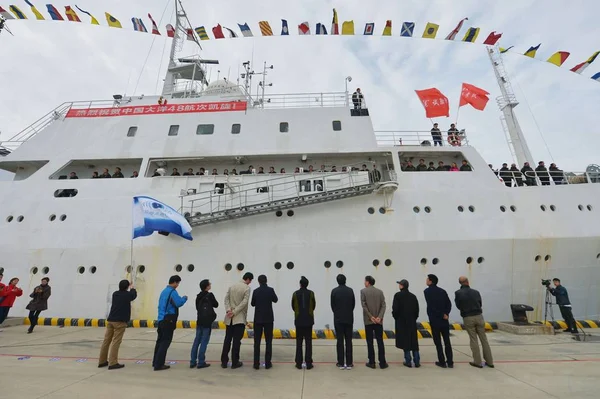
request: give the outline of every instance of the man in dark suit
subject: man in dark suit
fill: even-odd
[[[338,287],[334,288],[331,293],[331,306],[334,316],[334,325],[337,342],[337,362],[336,366],[341,370],[345,369],[350,370],[353,368],[353,350],[352,345],[353,323],[353,314],[355,306],[355,295],[351,288],[346,286],[346,276],[340,273],[337,277]],[[345,344],[345,354],[344,351],[344,342]]]
[[[309,282],[307,278],[302,276],[300,280],[300,289],[293,293],[291,303],[295,318],[294,322],[296,329],[296,346],[295,367],[302,370],[302,364],[304,359],[306,365],[306,369],[309,370],[313,368],[312,347],[312,331],[314,323],[314,311],[316,307],[316,299],[313,291],[307,289]],[[303,359],[302,352],[303,340],[305,343],[305,354]]]
[[[439,367],[444,368],[453,368],[453,355],[449,332],[449,316],[452,306],[447,292],[443,289],[437,286],[438,280],[437,275],[429,274],[426,279],[426,285],[429,287],[424,290],[424,294],[427,304],[427,311],[432,332],[433,340],[437,350],[438,360],[435,364]],[[445,358],[440,335],[444,341],[445,353]]]
[[[261,275],[257,278],[260,285],[253,293],[251,304],[255,308],[254,321],[254,369],[258,370],[260,367],[260,351],[261,339],[264,331],[266,345],[265,358],[265,368],[269,370],[272,366],[271,360],[272,356],[272,342],[273,336],[274,316],[272,304],[277,303],[278,298],[273,288],[267,286],[267,276]]]

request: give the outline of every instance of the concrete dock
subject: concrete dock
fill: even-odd
[[[172,369],[158,372],[152,371],[151,362],[156,334],[154,329],[127,329],[120,351],[120,362],[127,366],[119,370],[97,369],[97,359],[105,328],[57,327],[38,326],[33,334],[26,334],[27,326],[3,328],[0,337],[0,398],[160,398],[164,397],[195,398],[201,396],[219,398],[382,398],[414,397],[431,398],[563,398],[589,398],[598,396],[598,377],[600,373],[600,341],[577,342],[569,334],[561,333],[555,336],[519,336],[497,331],[488,334],[494,357],[496,368],[475,369],[467,364],[471,359],[467,332],[453,331],[452,340],[456,365],[454,369],[442,369],[435,366],[435,348],[431,339],[420,339],[422,367],[418,369],[402,367],[402,352],[395,348],[393,340],[386,340],[386,354],[390,367],[385,370],[366,368],[366,345],[364,340],[354,340],[354,370],[336,369],[335,340],[313,340],[315,368],[311,370],[294,369],[295,340],[275,340],[273,351],[273,369],[252,369],[253,341],[246,339],[242,341],[241,358],[245,365],[238,370],[222,369],[219,360],[224,331],[214,330],[207,353],[211,367],[199,370],[189,368],[189,359],[194,330],[177,330],[168,355]],[[599,330],[585,330],[592,335],[600,335]]]

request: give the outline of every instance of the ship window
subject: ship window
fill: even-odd
[[[241,124],[232,124],[231,134],[240,134],[241,130]]]
[[[132,126],[128,129],[127,136],[128,137],[134,137],[136,135],[138,128],[137,126]]]
[[[197,126],[197,129],[196,134],[199,135],[212,135],[214,132],[214,124],[201,124]]]
[[[292,262],[288,262],[286,266],[289,270],[292,270],[294,267],[294,263]]]
[[[340,131],[342,130],[341,121],[333,121],[332,124],[333,130],[336,131]]]
[[[169,129],[168,136],[177,136],[178,134],[179,129],[179,125],[171,125]]]
[[[377,267],[379,264],[380,263],[378,259],[374,259],[376,260],[373,260],[372,265],[373,263],[373,266]]]
[[[145,267],[144,265],[140,265],[137,270],[139,274],[143,274],[145,271]]]
[[[42,273],[45,275],[47,275],[48,274],[50,270],[49,267],[45,267],[42,269]]]
[[[31,274],[36,274],[38,273],[38,269],[37,267],[33,267],[31,270]]]
[[[175,267],[175,271],[177,272],[181,272],[183,267],[182,266],[181,264],[177,264]]]
[[[289,132],[289,123],[287,122],[281,122],[280,125],[280,131],[281,133],[285,133]]]
[[[276,262],[274,265],[274,266],[276,270],[280,270],[282,266],[283,265],[279,262]]]
[[[59,189],[54,192],[54,197],[59,198],[67,198],[74,197],[78,194],[78,190],[76,189]]]
[[[228,262],[225,266],[225,270],[227,271],[231,271],[232,269],[232,265],[229,263]]]
[[[97,270],[97,267],[96,266],[92,266],[89,268],[89,272],[92,274],[95,274]]]

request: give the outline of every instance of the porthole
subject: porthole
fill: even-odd
[[[20,215],[19,217],[18,215],[17,222],[22,222],[24,220],[24,216]]]
[[[480,264],[484,262],[486,260],[482,257],[478,257],[477,262]]]
[[[511,204],[510,208],[512,212],[516,212],[516,206],[512,205]]]
[[[550,255],[546,255],[544,258],[545,261],[547,261],[551,260],[551,256]]]
[[[596,257],[596,259],[600,259],[600,253],[598,253]],[[0,269],[0,270],[4,270],[2,269]]]
[[[283,212],[279,210],[280,211],[276,211],[276,213],[275,213],[277,217],[281,217],[283,214]]]
[[[542,211],[546,211],[546,206],[545,205],[541,205],[540,208]]]
[[[175,271],[179,273],[180,272],[181,272],[183,268],[181,264],[177,264],[174,268]]]
[[[184,216],[186,219],[189,218],[190,218],[191,214],[190,212],[186,212],[185,211]]]
[[[67,217],[68,216],[64,214],[60,216],[60,221],[65,221]]]
[[[469,257],[466,258],[466,262],[467,264],[471,264],[473,262],[473,258],[469,256]]]
[[[51,216],[50,214],[49,221],[55,221],[56,217],[56,215],[52,214]]]
[[[97,270],[97,267],[96,266],[92,266],[89,268],[89,272],[92,274],[95,274]]]
[[[391,266],[392,262],[390,259],[386,259],[384,263],[387,267]]]
[[[30,273],[34,275],[38,273],[38,269],[37,267],[33,267],[30,272]]]
[[[500,206],[500,210],[503,212],[506,212],[506,207],[504,206]]]
[[[226,271],[231,271],[233,266],[231,265],[233,264],[227,263],[224,267]]]
[[[189,264],[187,267],[187,271],[189,272],[193,272],[195,268],[196,267],[192,264]]]
[[[373,207],[369,207],[367,210],[369,214],[373,214],[375,213],[375,209]]]
[[[294,216],[294,211],[292,210],[288,210],[287,212],[287,216],[290,217]]]
[[[554,205],[550,205],[550,210],[552,211],[556,211],[556,207]]]
[[[81,267],[78,267],[78,272],[79,274],[83,274],[85,272],[85,268],[83,266],[79,266]]]
[[[426,258],[422,258],[420,262],[422,264],[420,265],[425,265],[427,264],[427,260]]]
[[[12,222],[13,218],[14,220],[13,216],[8,216],[6,219],[6,220],[8,223]]]
[[[592,205],[589,205],[588,203],[587,208],[589,211],[592,211],[593,207],[592,209]]]
[[[290,270],[292,270],[294,267],[294,263],[292,262],[288,262],[286,265],[286,267]]]
[[[541,256],[540,255],[536,255],[534,259],[537,263],[539,261],[541,260]]]
[[[129,266],[127,266],[125,270],[126,270],[126,273],[130,274],[132,272],[132,268],[130,264]]]
[[[324,267],[326,268],[330,268],[331,266],[331,262],[329,261],[325,261],[324,263]]]
[[[343,263],[341,260],[339,260],[336,262],[336,266],[339,268],[342,268],[344,264]]]
[[[585,210],[584,209],[583,205],[579,204],[581,205],[578,205],[578,209],[581,211]]]
[[[472,205],[468,207],[469,211],[471,212],[475,212],[475,210],[474,205],[473,207]]]
[[[276,270],[280,270],[282,268],[282,264],[280,262],[276,262],[274,265],[274,266]]]
[[[419,213],[420,212],[420,208],[416,206],[414,208],[413,206],[413,210],[415,213]]]
[[[238,271],[243,271],[245,267],[243,263],[238,263],[236,267]]]
[[[386,213],[386,209],[384,207],[380,207],[379,209],[379,213],[381,214],[385,214]]]
[[[462,212],[460,213],[464,212],[464,207],[462,206],[458,206],[458,208],[457,208],[459,212]]]
[[[42,269],[42,273],[45,275],[47,275],[48,274],[50,270],[49,267],[45,267]]]
[[[435,265],[437,265],[439,263],[439,259],[437,258],[433,258],[432,260],[432,264]]]
[[[140,265],[139,267],[138,265],[137,271],[139,274],[143,274],[145,271],[145,267],[144,265]]]
[[[424,209],[425,212],[427,213],[431,213],[431,208],[428,206],[427,205]]]
[[[372,265],[376,267],[379,266],[380,263],[378,259],[374,259],[376,260],[373,260]]]

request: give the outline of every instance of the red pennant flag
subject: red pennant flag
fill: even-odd
[[[150,13],[149,12],[148,16],[152,23],[152,34],[159,35],[160,35],[160,33],[158,29],[158,27],[156,23],[152,17]]]
[[[489,35],[486,39],[483,44],[488,45],[495,45],[500,38],[502,37],[502,33],[496,34],[496,32],[494,31],[489,34]]]
[[[175,34],[175,30],[173,26],[171,24],[167,24],[166,27],[168,37],[173,38],[174,38]]]
[[[214,34],[215,39],[221,39],[225,38],[222,28],[220,24],[218,24],[218,25],[212,28],[213,36]]]
[[[423,90],[415,90],[415,91],[423,105],[425,109],[427,118],[432,118],[446,116],[444,117],[449,117],[449,102],[447,97],[441,93],[438,89],[434,88]]]
[[[467,83],[463,83],[460,101],[459,107],[461,107],[468,104],[472,105],[475,109],[482,111],[484,110],[489,100],[488,96],[489,94],[488,92],[482,89]]]

